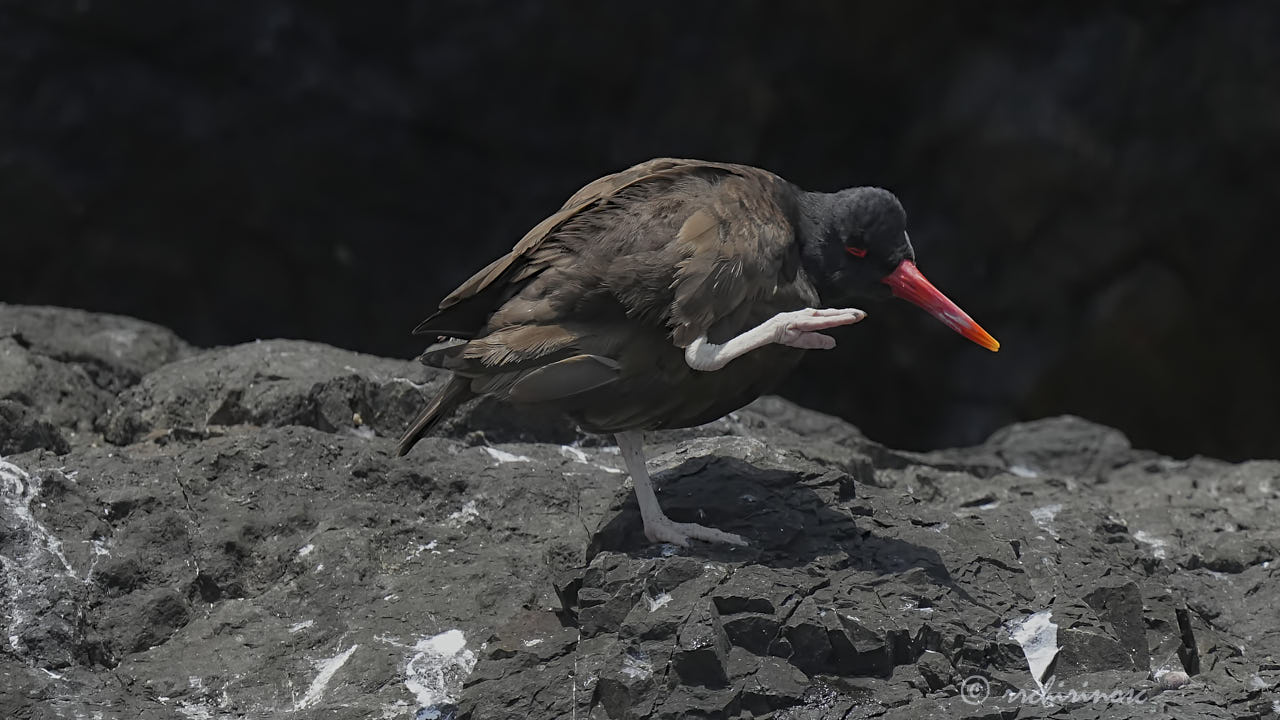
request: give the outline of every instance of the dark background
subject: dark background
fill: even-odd
[[[1138,444],[1174,455],[1280,456],[1280,406],[1276,221],[1280,187],[1280,18],[1274,2],[1022,3],[877,2],[751,3],[146,1],[0,1],[0,299],[123,313],[165,324],[201,346],[280,336],[315,339],[378,354],[412,356],[421,344],[406,334],[456,283],[509,246],[585,181],[656,155],[695,157],[760,164],[811,190],[872,183],[892,188],[906,204],[922,270],[1004,343],[996,356],[980,350],[905,303],[874,308],[868,322],[839,332],[839,350],[811,356],[784,389],[795,400],[851,419],[877,440],[915,448],[975,442],[1009,420],[1069,412],[1119,426]]]

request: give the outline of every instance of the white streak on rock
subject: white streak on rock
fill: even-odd
[[[294,709],[299,710],[315,706],[319,701],[332,678],[349,659],[360,645],[356,644],[346,650],[330,658],[319,661],[316,666],[319,671],[316,677],[312,682],[305,695],[295,705]]]
[[[67,575],[74,579],[81,580],[62,551],[62,542],[35,518],[31,511],[31,504],[39,494],[41,487],[39,478],[30,476],[24,469],[0,459],[0,507],[12,514],[19,527],[24,527],[30,535],[32,545],[36,545],[58,560]],[[21,564],[30,564],[36,553],[35,548]]]
[[[578,463],[587,465],[610,474],[621,474],[623,471],[617,468],[591,462],[590,457],[583,451],[578,448],[566,445],[560,446],[560,453],[564,456]]]
[[[63,575],[78,583],[88,583],[100,557],[108,553],[104,541],[95,539],[90,541],[92,554],[86,575],[82,578],[73,568],[63,552],[62,541],[36,518],[31,509],[41,490],[41,480],[14,464],[0,459],[0,527],[7,536],[5,545],[11,554],[0,554],[0,568],[6,579],[0,586],[5,595],[0,601],[0,606],[8,610],[2,621],[4,625],[3,636],[12,650],[20,654],[25,651],[22,641],[25,627],[40,619],[32,615],[32,609],[56,603],[53,595],[63,593],[67,589],[52,581]]]
[[[1154,536],[1144,531],[1139,530],[1133,533],[1133,538],[1144,544],[1149,545],[1152,549],[1152,555],[1157,559],[1164,559],[1167,554],[1165,548],[1168,544],[1166,540]]]
[[[526,456],[513,454],[499,449],[488,447],[483,449],[500,464],[506,463],[525,462],[530,462],[532,459]]]
[[[1058,626],[1051,621],[1051,611],[1045,610],[1030,615],[1011,631],[1012,638],[1021,645],[1031,673],[1038,687],[1043,687],[1043,675],[1059,651],[1056,640]]]
[[[182,702],[177,707],[178,713],[190,720],[214,720],[215,716],[210,707],[196,703]]]

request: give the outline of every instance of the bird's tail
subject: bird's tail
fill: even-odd
[[[442,390],[425,408],[399,441],[397,455],[402,456],[408,453],[417,441],[453,412],[459,405],[472,397],[474,393],[470,389],[470,379],[454,375]]]

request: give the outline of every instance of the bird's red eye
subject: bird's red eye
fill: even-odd
[[[867,251],[865,248],[845,247],[846,251],[851,255],[855,257],[862,258],[867,255]]]

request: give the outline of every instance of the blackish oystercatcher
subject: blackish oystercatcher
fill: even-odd
[[[736,164],[657,158],[590,183],[534,228],[507,254],[483,268],[442,301],[413,332],[464,341],[425,352],[419,360],[454,373],[443,391],[427,406],[398,444],[401,456],[464,400],[486,394],[514,404],[552,406],[565,412],[588,432],[614,434],[633,480],[647,538],[686,546],[690,538],[743,545],[741,537],[696,524],[675,522],[661,511],[646,470],[642,444],[644,430],[690,427],[713,421],[765,394],[797,364],[806,350],[834,348],[836,340],[820,331],[861,321],[866,314],[849,303],[895,296],[918,305],[967,338],[994,352],[1000,344],[920,274],[906,229],[906,213],[892,192],[862,186],[833,193],[810,193],[765,170]]]

